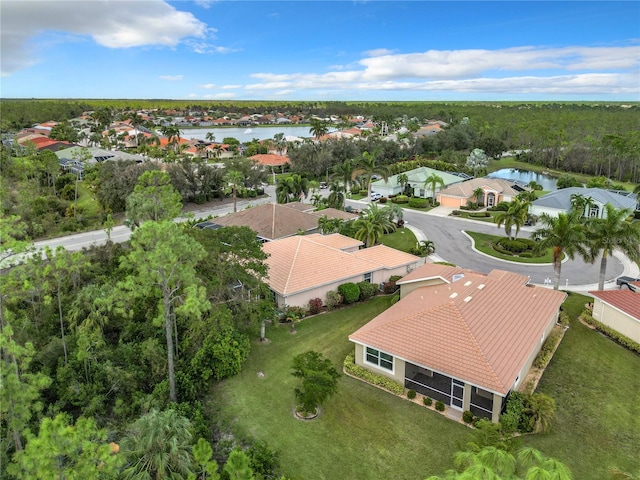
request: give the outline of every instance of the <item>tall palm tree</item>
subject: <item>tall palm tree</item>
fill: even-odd
[[[162,135],[166,136],[168,140],[168,145],[171,145],[174,151],[177,151],[177,147],[179,143],[180,135],[180,131],[178,127],[169,125],[170,126],[165,126],[161,128]]]
[[[587,223],[587,234],[594,259],[601,254],[598,290],[603,290],[608,257],[617,249],[621,251],[634,262],[640,262],[640,223],[631,223],[626,220],[633,212],[629,209],[617,209],[610,204],[605,204],[606,214],[604,218],[592,218]]]
[[[508,209],[505,211],[501,211],[496,214],[494,218],[494,221],[499,229],[503,224],[504,226],[506,235],[510,239],[516,239],[521,227],[527,222],[530,203],[527,201],[522,201],[516,197],[509,205]],[[515,234],[512,238],[511,234],[513,226],[515,226]]]
[[[300,199],[308,194],[308,180],[298,174],[294,174],[287,176],[278,178],[276,188],[276,197],[278,203],[288,203],[294,201],[299,201]]]
[[[236,170],[231,170],[225,175],[224,180],[228,183],[232,185],[233,205],[234,213],[237,212],[237,186],[244,183],[245,179],[244,175],[240,171]]]
[[[554,289],[558,291],[561,272],[562,261],[565,254],[573,260],[577,254],[587,261],[591,261],[591,254],[587,247],[587,240],[584,226],[580,220],[579,214],[575,211],[570,210],[568,213],[559,213],[557,217],[552,216],[544,213],[539,217],[539,222],[543,225],[533,233],[532,238],[538,241],[537,248],[540,250],[551,248],[553,252],[554,284]]]
[[[479,188],[474,189],[473,194],[477,204],[484,204],[484,191],[481,187],[477,187]]]
[[[402,190],[402,194],[406,194],[408,183],[409,185],[409,179],[407,174],[406,173],[402,173],[397,176],[397,183],[401,186]]]
[[[311,120],[310,132],[315,138],[317,140],[322,136],[328,133],[329,128],[328,123],[322,120],[316,119]]]
[[[431,173],[426,179],[424,183],[424,188],[431,187],[432,193],[432,197],[431,202],[434,206],[436,199],[436,189],[438,185],[444,187],[445,185],[444,180],[440,176],[435,173]]]
[[[123,439],[120,452],[126,456],[128,464],[123,473],[123,478],[130,480],[155,479],[185,479],[191,473],[193,465],[191,454],[191,426],[189,420],[173,410],[160,411],[152,410],[147,414],[141,417],[131,426]]]
[[[382,209],[388,216],[390,221],[397,224],[403,220],[404,210],[400,205],[396,204],[388,204]]]
[[[324,215],[318,219],[318,227],[321,231],[323,235],[338,232],[342,223],[342,220],[338,218],[330,218]]]
[[[356,174],[364,175],[367,186],[367,195],[369,199],[371,194],[372,176],[375,175],[379,175],[387,182],[390,175],[389,167],[377,164],[375,151],[373,154],[366,151],[364,151],[361,156],[356,162]]]
[[[360,218],[353,223],[356,230],[356,238],[364,242],[366,248],[376,244],[383,233],[390,233],[396,230],[396,226],[389,218],[388,210],[386,208],[379,208],[377,204],[371,203],[365,210]]]
[[[332,172],[329,177],[332,180],[336,179],[342,181],[346,189],[350,188],[354,182],[354,164],[352,160],[347,159],[343,162],[335,165],[332,168]]]
[[[338,182],[339,181],[334,181],[329,185],[330,193],[327,199],[327,205],[331,208],[335,208],[340,210],[344,209],[345,195],[345,187]]]

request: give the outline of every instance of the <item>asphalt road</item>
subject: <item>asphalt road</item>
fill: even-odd
[[[437,255],[443,259],[462,267],[485,273],[497,268],[529,276],[532,283],[545,284],[545,279],[553,279],[553,268],[551,264],[543,265],[524,264],[504,261],[487,256],[473,250],[471,240],[462,232],[465,230],[493,234],[500,234],[504,232],[494,225],[451,217],[438,216],[406,209],[404,217],[409,224],[423,232],[428,239],[434,242]],[[561,287],[591,284],[596,284],[599,276],[599,259],[593,264],[586,263],[577,257],[575,260],[567,260],[562,264],[561,279]],[[54,249],[60,244],[69,250],[81,250],[92,245],[105,243],[107,237],[104,229],[36,242],[34,246],[37,250],[48,246]],[[218,206],[210,205],[192,212],[197,217],[218,216],[233,212],[232,203]],[[606,273],[606,281],[611,282],[624,273],[624,264],[615,257],[609,257]],[[273,202],[275,198],[273,187],[267,187],[268,197],[249,200],[239,200],[237,206],[239,211],[247,206]],[[122,242],[129,239],[131,232],[126,226],[116,226],[111,233],[111,241]],[[366,202],[347,200],[347,204],[359,209],[366,207]],[[533,229],[525,227],[519,236],[528,236]],[[321,190],[320,194],[327,195],[329,190]]]

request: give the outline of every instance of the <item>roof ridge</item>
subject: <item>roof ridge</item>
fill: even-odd
[[[294,255],[293,254],[292,260],[289,266],[289,271],[287,275],[287,278],[284,284],[284,288],[283,291],[288,291],[288,286],[291,279],[292,273],[295,269],[294,266],[296,262],[301,247],[302,241],[301,241],[303,237],[299,237],[298,240]]]

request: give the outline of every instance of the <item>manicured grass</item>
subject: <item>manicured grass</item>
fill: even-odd
[[[314,421],[296,420],[293,415],[295,401],[293,390],[297,383],[290,373],[292,356],[311,349],[321,352],[340,369],[345,356],[352,348],[347,336],[391,304],[391,297],[376,297],[367,303],[306,319],[298,325],[296,334],[291,334],[286,326],[272,327],[266,332],[270,342],[265,344],[254,343],[251,354],[241,374],[218,385],[212,392],[211,405],[239,439],[263,440],[278,451],[284,472],[290,479],[377,478],[414,479],[442,473],[453,467],[453,455],[470,440],[470,432],[467,428],[440,415],[346,376],[341,377],[338,393],[323,406],[321,415]],[[552,396],[556,402],[557,416],[548,433],[521,437],[522,446],[534,447],[566,464],[572,471],[574,480],[600,480],[609,478],[608,469],[614,466],[634,473],[640,469],[637,447],[640,441],[640,358],[578,322],[576,318],[590,298],[572,293],[562,307],[571,316],[571,325],[541,380],[538,391]]]
[[[338,393],[323,405],[321,415],[313,421],[303,421],[293,418],[295,399],[293,390],[298,383],[290,374],[292,357],[308,350],[316,350],[327,356],[341,372],[343,359],[353,348],[347,336],[391,305],[391,297],[376,297],[365,304],[305,319],[298,325],[296,334],[291,334],[287,326],[271,327],[267,333],[270,343],[253,345],[249,359],[239,375],[222,383],[212,393],[212,404],[239,438],[263,440],[279,452],[282,467],[288,478],[308,480],[321,479],[414,479],[442,473],[452,466],[454,453],[469,440],[469,429],[438,414],[347,376],[341,377]],[[260,371],[264,373],[264,378],[257,377]]]
[[[416,247],[417,239],[412,231],[407,228],[400,228],[392,233],[383,235],[379,242],[392,248],[409,253],[410,249],[411,249]]]
[[[544,255],[534,258],[525,258],[507,255],[499,252],[493,249],[492,244],[504,237],[469,231],[464,232],[474,239],[476,249],[481,252],[496,258],[522,263],[529,263],[534,264],[549,263],[553,262],[552,250],[548,249]]]
[[[640,357],[621,347],[602,335],[582,325],[574,316],[592,299],[572,293],[563,306],[571,318],[570,327],[541,380],[538,390],[553,397],[556,402],[556,418],[549,433],[527,437],[526,444],[545,452],[566,463],[572,471],[574,479],[591,479],[598,480],[611,478],[607,470],[614,466],[628,472],[635,473],[640,471],[640,457],[637,452],[640,441]]]

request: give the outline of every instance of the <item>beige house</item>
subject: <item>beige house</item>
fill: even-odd
[[[208,222],[214,226],[246,226],[254,230],[262,240],[269,241],[303,233],[315,233],[318,229],[318,221],[323,216],[330,218],[339,218],[343,220],[350,220],[358,218],[358,215],[334,209],[326,209],[319,211],[315,211],[315,207],[299,202],[285,204],[265,204],[248,208],[238,212],[215,218]]]
[[[485,274],[450,266],[426,264],[400,279],[401,300],[348,337],[355,345],[355,360],[357,364],[374,372],[388,376],[407,388],[444,403],[454,410],[471,411],[474,415],[498,422],[509,392],[517,388],[528,372],[534,360],[557,320],[560,306],[566,297],[566,293],[529,285],[528,277],[500,270]]]
[[[267,255],[268,276],[266,282],[274,293],[277,306],[281,308],[288,306],[306,307],[311,299],[319,298],[324,302],[327,292],[337,289],[339,285],[349,282],[358,283],[364,281],[375,284],[379,284],[388,281],[391,276],[398,275],[402,276],[416,268],[424,262],[422,258],[382,245],[361,249],[363,242],[338,234],[323,235],[319,234],[288,237],[263,244],[263,249]]]
[[[634,282],[635,290],[629,289],[598,291],[589,292],[594,298],[593,309],[592,314],[594,319],[602,323],[638,343],[640,343],[640,282]]]
[[[505,179],[495,179],[483,177],[471,179],[448,187],[437,193],[437,201],[443,206],[458,208],[465,206],[469,203],[478,201],[482,204],[488,207],[494,206],[503,201],[510,202],[521,192],[531,190],[529,188]],[[484,192],[480,198],[476,198],[475,192],[479,187]]]

